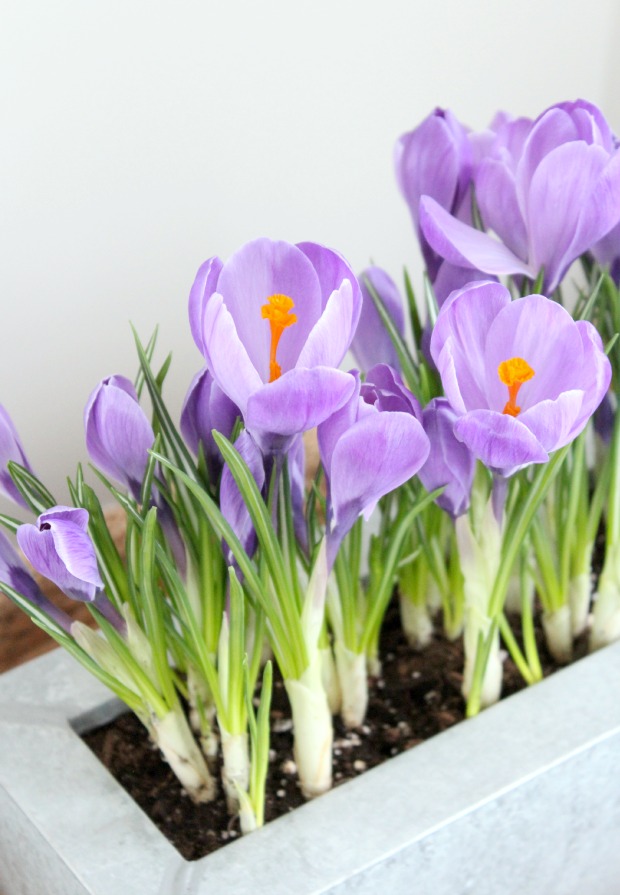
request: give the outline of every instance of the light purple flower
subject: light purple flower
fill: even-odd
[[[352,377],[336,369],[349,347],[359,318],[362,300],[358,282],[344,259],[335,252],[313,243],[291,244],[262,238],[246,244],[224,264],[212,258],[200,268],[190,295],[189,310],[192,333],[217,384],[240,409],[246,426],[266,454],[286,451],[295,435],[315,426],[348,401],[355,387]]]
[[[590,103],[580,100],[549,107],[532,125],[520,147],[527,125],[512,123],[514,133],[499,134],[500,145],[490,149],[488,156],[481,161],[476,174],[475,187],[484,223],[500,236],[503,243],[455,218],[430,195],[420,201],[420,224],[423,234],[436,252],[452,264],[475,268],[493,275],[522,274],[534,280],[544,268],[544,290],[552,293],[572,262],[606,235],[620,221],[620,155],[615,146],[611,132],[600,111]]]
[[[474,456],[467,446],[455,437],[454,426],[458,418],[445,398],[434,398],[424,409],[422,423],[431,445],[431,450],[427,460],[418,473],[420,479],[427,491],[431,492],[440,487],[445,488],[436,501],[439,506],[455,518],[468,511],[476,461]]]
[[[8,585],[23,596],[29,603],[40,609],[69,634],[72,621],[68,614],[54,605],[43,593],[35,581],[26,569],[18,554],[6,536],[0,531],[0,583]]]
[[[355,374],[356,390],[345,406],[318,427],[319,451],[328,482],[328,563],[333,564],[340,542],[361,514],[368,519],[380,498],[412,477],[424,463],[429,453],[429,441],[418,419],[419,405],[401,383],[397,373],[383,364],[369,373],[367,382],[363,386]]]
[[[509,291],[498,283],[474,283],[451,295],[440,311],[431,339],[431,353],[441,377],[446,396],[458,418],[454,428],[455,435],[491,469],[507,477],[528,464],[546,462],[550,453],[569,443],[581,432],[607,390],[611,376],[611,368],[596,330],[588,321],[575,322],[563,306],[540,295],[530,295],[512,302]]]
[[[361,370],[365,372],[378,363],[386,363],[398,368],[398,359],[393,343],[379,315],[366,282],[367,280],[383,302],[398,331],[404,336],[404,317],[403,302],[397,286],[388,274],[379,267],[369,267],[363,271],[359,279],[362,293],[362,307],[358,325],[351,346],[351,350]]]
[[[222,456],[212,436],[213,429],[230,438],[239,413],[238,409],[216,383],[207,368],[203,368],[193,379],[183,405],[180,422],[181,431],[190,449],[197,455],[199,450],[199,443],[202,443],[211,479],[215,480],[222,466]]]
[[[66,594],[77,601],[92,602],[104,586],[98,568],[93,544],[88,533],[89,514],[86,509],[58,506],[39,515],[36,524],[24,524],[17,530],[17,538],[20,548],[35,570],[56,584]]]
[[[449,110],[437,108],[412,131],[403,135],[398,141],[395,148],[395,171],[400,190],[408,205],[417,234],[430,278],[435,279],[441,259],[429,244],[420,228],[419,207],[421,196],[430,196],[449,213],[470,221],[470,191],[473,157],[467,131]]]
[[[7,468],[9,462],[13,461],[24,467],[29,471],[33,471],[26,456],[20,439],[16,429],[10,417],[2,405],[0,405],[0,492],[22,507],[29,508],[27,504],[14,483]]]
[[[617,287],[620,286],[620,222],[605,236],[592,247],[592,254],[596,261],[603,267],[608,268],[610,275]]]
[[[90,395],[84,414],[87,450],[95,465],[116,481],[125,485],[136,500],[140,499],[141,488],[148,461],[148,451],[152,448],[154,440],[153,429],[139,403],[133,384],[124,376],[114,375],[103,380]]]

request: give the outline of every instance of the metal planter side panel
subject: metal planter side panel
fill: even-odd
[[[182,860],[85,747],[67,723],[111,704],[104,691],[66,656],[51,654],[0,678],[0,782],[10,799],[0,802],[0,812],[14,804],[33,824],[32,847],[43,841],[56,848],[64,862],[90,895],[231,895],[350,895],[382,892],[442,895],[574,895],[611,895],[620,866],[620,643],[588,658],[313,802],[259,831],[192,865]],[[32,893],[73,895],[71,888],[52,889],[41,879]],[[41,785],[51,790],[41,805]],[[43,683],[51,678],[59,685],[55,688]]]

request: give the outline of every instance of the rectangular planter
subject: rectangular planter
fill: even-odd
[[[66,654],[56,651],[0,676],[0,892],[4,895],[300,895],[374,895],[383,891],[392,895],[612,895],[620,891],[620,644],[616,644],[570,667],[312,802],[198,862],[186,863],[80,740],[78,733],[113,718],[120,705]]]

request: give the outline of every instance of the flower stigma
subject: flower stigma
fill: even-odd
[[[535,372],[525,360],[519,357],[514,357],[500,363],[498,367],[498,374],[500,381],[508,387],[509,399],[506,403],[502,412],[515,417],[520,413],[521,409],[516,403],[517,396],[520,388],[525,382],[533,378]]]
[[[277,347],[282,334],[285,329],[297,322],[297,316],[291,312],[295,302],[289,297],[283,294],[273,294],[267,298],[267,303],[261,306],[261,314],[263,319],[269,320],[271,332],[271,340],[269,370],[270,374],[269,382],[273,382],[280,377],[282,372],[281,367],[276,360]]]

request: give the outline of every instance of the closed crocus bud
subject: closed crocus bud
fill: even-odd
[[[369,369],[379,363],[386,363],[398,368],[398,358],[391,339],[380,317],[370,292],[371,287],[382,301],[398,331],[404,335],[404,319],[403,302],[397,286],[388,274],[379,267],[369,267],[363,271],[359,278],[362,295],[362,307],[359,322],[351,346],[351,350],[361,370],[366,373]]]
[[[126,487],[136,500],[140,499],[141,488],[148,461],[148,451],[152,448],[154,440],[153,429],[139,403],[133,383],[123,376],[113,375],[103,380],[92,393],[86,406],[84,415],[87,450],[95,465],[112,478]]]
[[[93,602],[104,586],[98,568],[94,547],[88,532],[89,513],[84,509],[58,506],[40,515],[35,524],[24,524],[17,530],[17,541],[23,553],[36,571],[53,582],[68,596],[78,601]]]
[[[607,392],[611,377],[611,366],[596,328],[587,321],[575,321],[561,305],[541,295],[531,295],[512,301],[510,292],[499,283],[473,283],[452,295],[440,310],[431,339],[431,353],[442,380],[446,397],[458,418],[454,426],[455,436],[493,471],[506,477],[529,464],[547,462],[550,453],[566,445],[579,435]]]
[[[71,618],[46,598],[35,581],[26,569],[18,554],[6,536],[0,531],[0,583],[8,585],[24,597],[28,602],[42,611],[69,634],[71,626]]]
[[[502,136],[503,145],[490,151],[476,169],[475,188],[484,223],[500,237],[501,242],[459,220],[429,194],[420,200],[420,227],[433,250],[451,264],[478,269],[491,275],[522,274],[533,280],[544,271],[543,291],[550,293],[556,289],[572,262],[601,241],[620,220],[620,155],[608,125],[600,111],[590,103],[580,100],[551,106],[530,126],[513,123],[514,133]]]
[[[190,449],[197,455],[199,451],[199,444],[202,443],[211,479],[215,479],[222,467],[221,454],[212,436],[213,429],[230,438],[237,418],[240,414],[238,409],[216,383],[207,368],[203,368],[193,379],[185,399],[181,414],[180,425],[181,431]]]
[[[296,436],[319,424],[348,400],[355,386],[351,376],[337,369],[351,343],[360,314],[361,294],[359,285],[347,262],[336,252],[314,243],[290,244],[263,238],[246,244],[225,263],[212,258],[200,268],[190,295],[189,307],[191,330],[217,384],[239,409],[247,428],[266,455],[286,453]]]
[[[13,461],[33,472],[25,454],[20,438],[10,417],[2,405],[0,405],[0,492],[22,507],[29,508],[27,504],[16,487],[7,469],[8,463]]]
[[[431,492],[440,487],[445,487],[442,493],[436,500],[437,504],[454,518],[464,514],[469,508],[471,490],[475,471],[475,457],[467,447],[454,436],[454,425],[458,418],[445,398],[434,398],[423,410],[423,426],[432,447],[427,460],[418,473],[420,479],[427,491]]]
[[[360,515],[368,519],[379,499],[411,478],[425,462],[429,452],[429,441],[415,414],[415,399],[404,394],[396,373],[383,365],[375,369],[377,382],[367,381],[362,388],[359,375],[355,374],[356,390],[346,405],[318,427],[319,449],[328,484],[328,565],[333,565],[340,543]],[[391,379],[397,387],[391,394],[387,384]]]
[[[441,259],[429,244],[420,228],[419,205],[422,196],[430,196],[448,213],[470,221],[470,191],[473,157],[467,131],[449,110],[437,108],[417,128],[399,138],[395,150],[395,163],[396,177],[400,190],[408,205],[417,234],[430,278],[434,281]]]

